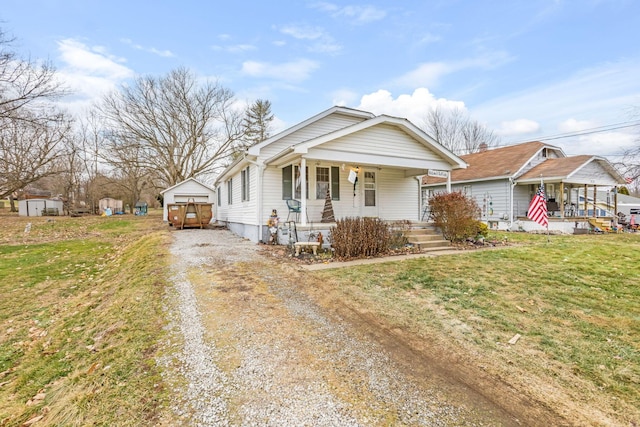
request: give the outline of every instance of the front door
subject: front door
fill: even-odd
[[[369,171],[365,170],[363,174],[363,196],[362,217],[378,217],[378,201],[377,176],[375,171]]]

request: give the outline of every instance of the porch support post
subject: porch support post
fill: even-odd
[[[306,181],[306,159],[303,157],[301,160],[300,168],[301,186],[301,213],[300,211],[301,225],[307,225],[307,197],[306,190],[307,186]]]
[[[451,193],[451,171],[448,171],[447,175],[446,188],[447,193]]]
[[[614,186],[614,210],[613,214],[615,218],[616,224],[618,223],[618,187],[616,186]]]
[[[565,210],[564,205],[565,207],[564,200],[564,182],[561,181],[560,184],[560,195],[559,206],[560,210],[561,218],[564,218],[565,216]]]
[[[587,184],[584,184],[584,216],[585,218],[588,217],[588,189]]]
[[[594,183],[593,192],[593,204],[594,208],[593,213],[593,217],[596,217],[597,215],[596,208],[597,210],[597,198],[596,200],[597,192],[597,187]]]

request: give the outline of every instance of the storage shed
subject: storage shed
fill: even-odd
[[[18,204],[19,216],[53,216],[64,215],[64,206],[62,200],[54,199],[39,199],[31,199],[19,200]]]
[[[113,214],[115,214],[123,212],[123,201],[117,199],[106,197],[108,198],[103,198],[99,200],[99,210],[101,214],[105,212],[109,208]]]
[[[198,203],[208,203],[215,207],[215,190],[193,178],[190,178],[164,190],[161,193],[164,199],[163,208],[163,221],[168,221],[168,212],[167,208],[169,204],[184,203],[191,201]]]

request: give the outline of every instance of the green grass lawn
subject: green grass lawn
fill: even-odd
[[[161,304],[164,293],[166,228],[158,217],[108,217],[56,218],[56,219],[4,217],[0,233],[0,376],[0,426],[19,426],[27,421],[43,417],[36,425],[151,425],[161,419],[166,409],[162,380],[154,359],[163,331]],[[26,223],[32,224],[26,233]]]
[[[511,245],[491,250],[468,251],[461,254],[307,273],[340,290],[348,303],[361,306],[407,331],[446,346],[458,346],[474,357],[474,363],[487,365],[488,371],[535,398],[562,406],[570,420],[571,411],[593,411],[593,425],[635,425],[640,421],[640,233],[574,236],[546,236],[521,233],[500,233],[489,238],[508,239]],[[140,425],[171,424],[167,392],[155,361],[164,333],[162,302],[166,287],[168,230],[158,216],[93,217],[48,219],[1,216],[0,230],[0,426],[18,426],[37,417],[44,417],[36,425]],[[516,344],[507,344],[516,333],[522,336]]]
[[[516,380],[537,382],[548,393],[550,389],[570,400],[583,403],[624,425],[640,422],[640,274],[640,233],[574,236],[547,236],[519,233],[499,233],[492,236],[499,241],[505,238],[516,244],[499,249],[472,251],[462,254],[318,272],[322,279],[330,281],[350,298],[376,310],[391,322],[426,336],[437,330],[446,338],[495,363],[501,374]],[[506,344],[516,333],[522,336],[515,345]]]

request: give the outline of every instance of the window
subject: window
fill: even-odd
[[[340,200],[340,185],[339,178],[340,180],[339,167],[331,166],[333,167],[316,167],[316,199],[325,199],[327,191],[330,188],[331,200]]]
[[[301,182],[299,170],[299,166],[290,165],[282,169],[282,196],[283,200],[287,200],[295,198],[299,200],[301,197]],[[309,181],[308,168],[307,166],[305,175],[306,181],[306,193],[308,199],[309,197]]]
[[[376,179],[375,172],[369,171],[364,171],[364,188],[365,196],[364,198],[365,206],[376,206]]]
[[[228,203],[228,205],[231,205],[233,200],[232,187],[233,189],[233,179],[229,179],[227,182]]]
[[[316,167],[316,199],[325,199],[326,195],[329,190],[330,177],[329,168],[327,167]]]
[[[249,201],[250,199],[250,170],[249,165],[248,167],[242,170],[241,173],[242,200],[243,201]]]

